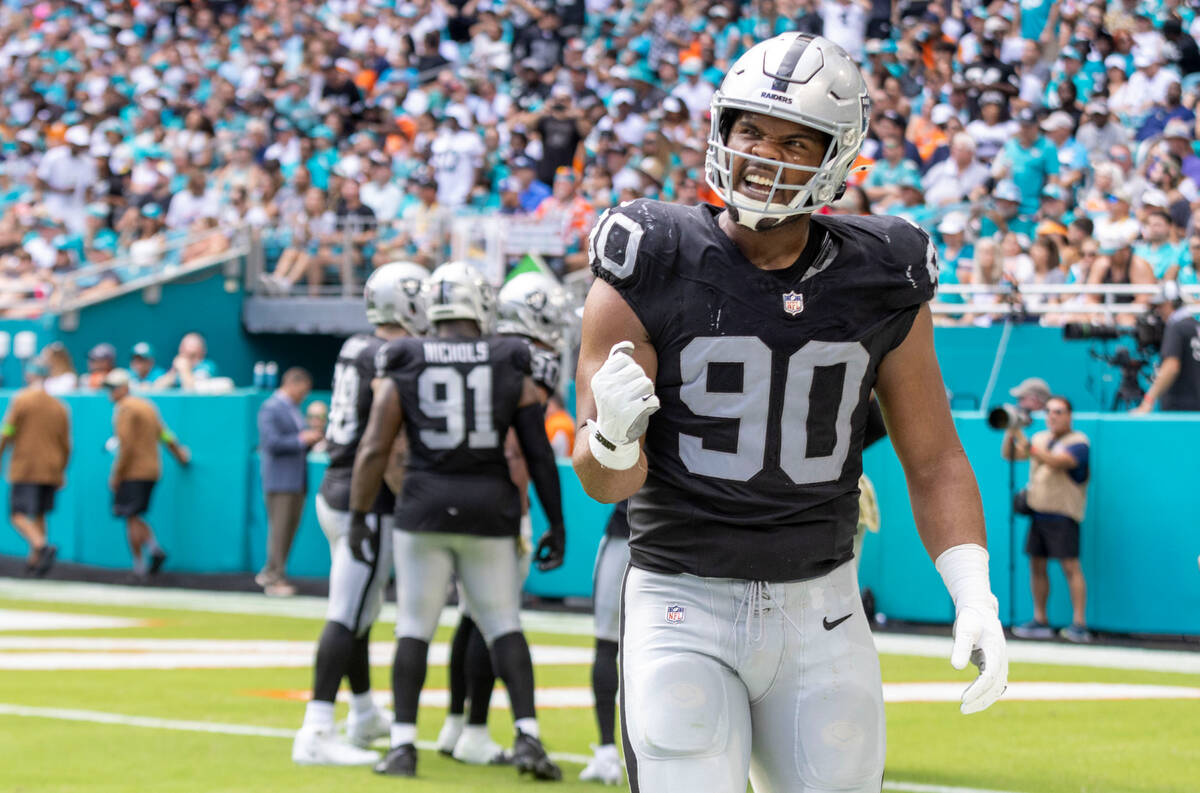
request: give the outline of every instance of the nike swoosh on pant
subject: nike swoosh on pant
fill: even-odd
[[[852,616],[852,613],[850,613],[831,622],[827,617],[823,619],[823,626],[826,631],[832,630]]]

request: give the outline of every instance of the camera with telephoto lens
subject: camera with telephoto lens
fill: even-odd
[[[988,414],[987,419],[989,427],[1000,430],[1012,428],[1023,428],[1029,426],[1032,422],[1032,417],[1029,411],[1012,404],[1004,404],[993,408]]]
[[[1132,338],[1140,351],[1157,351],[1162,342],[1165,326],[1161,318],[1152,311],[1137,315],[1134,328],[1125,328],[1106,325],[1095,325],[1087,323],[1066,323],[1063,327],[1063,338],[1067,340],[1087,340],[1108,341],[1128,337]]]

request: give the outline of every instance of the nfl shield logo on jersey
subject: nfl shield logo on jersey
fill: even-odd
[[[784,310],[791,316],[796,316],[804,310],[803,294],[793,291],[782,294]]]
[[[685,615],[685,610],[683,606],[676,604],[669,604],[666,608],[666,622],[674,624],[683,623]]]

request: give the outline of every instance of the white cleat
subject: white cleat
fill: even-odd
[[[388,709],[375,707],[365,718],[356,720],[351,713],[346,723],[346,737],[351,744],[363,748],[369,748],[374,741],[390,737],[390,728],[392,721],[392,714]]]
[[[379,761],[378,753],[354,746],[340,739],[332,729],[326,730],[303,726],[297,733],[293,743],[292,758],[294,763],[302,765],[323,765],[346,766],[371,765]]]
[[[623,768],[615,746],[593,746],[594,755],[587,765],[581,772],[579,777],[580,781],[595,781],[612,786],[622,785],[623,779]]]
[[[446,756],[452,756],[456,745],[464,730],[464,716],[447,716],[437,738],[436,745],[437,751]]]
[[[455,760],[472,765],[502,765],[509,764],[510,760],[504,748],[491,739],[485,730],[465,730],[456,743],[452,755]]]

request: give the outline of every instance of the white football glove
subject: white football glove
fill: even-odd
[[[608,358],[591,379],[590,384],[597,411],[597,419],[586,422],[590,430],[589,449],[596,460],[604,467],[616,470],[627,470],[636,464],[640,455],[639,439],[645,432],[650,416],[661,407],[653,384],[631,354],[635,344],[623,340],[612,347]]]
[[[998,603],[990,588],[987,551],[977,544],[963,544],[948,549],[939,556],[935,563],[955,604],[954,641],[950,660],[954,669],[963,670],[969,661],[979,668],[979,677],[963,692],[960,709],[963,714],[979,712],[993,704],[1006,690],[1008,675],[1006,642],[998,615]]]

